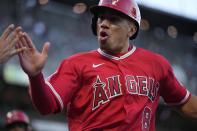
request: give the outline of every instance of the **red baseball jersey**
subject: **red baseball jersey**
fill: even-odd
[[[64,60],[63,61],[55,73],[50,76],[46,82],[52,91],[61,110],[67,107],[68,114],[69,130],[72,131],[155,131],[155,114],[159,101],[159,97],[162,96],[167,104],[172,105],[176,105],[185,104],[191,95],[177,80],[170,65],[166,59],[159,55],[147,50],[133,46],[132,49],[125,54],[115,56],[107,54],[100,49],[85,53],[81,53],[70,57]]]

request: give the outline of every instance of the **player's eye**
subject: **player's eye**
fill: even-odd
[[[112,22],[119,22],[121,20],[120,17],[116,16],[113,16],[109,17],[109,20]]]
[[[109,20],[111,22],[119,22],[121,19],[119,16],[110,14],[100,14],[102,15],[98,15],[99,20],[101,21],[105,20]]]
[[[107,19],[107,15],[103,14],[99,14],[101,15],[98,15],[98,18],[101,20]]]

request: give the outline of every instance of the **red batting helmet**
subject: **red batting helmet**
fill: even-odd
[[[27,126],[30,122],[29,118],[28,117],[24,112],[16,110],[14,110],[9,112],[8,112],[6,116],[5,124],[8,125],[10,125],[17,122],[21,122],[27,124]]]
[[[95,36],[96,34],[97,36],[97,30],[96,32],[97,25],[97,21],[98,17],[97,17],[99,13],[103,12],[105,10],[112,10],[122,14],[126,16],[130,19],[133,20],[137,28],[137,29],[136,33],[132,36],[131,35],[130,39],[135,39],[138,33],[141,19],[140,11],[138,6],[135,0],[100,0],[99,4],[90,8],[91,13],[94,15],[92,19],[92,30]]]

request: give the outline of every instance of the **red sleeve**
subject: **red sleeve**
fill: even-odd
[[[187,102],[191,96],[190,92],[181,84],[180,83],[176,78],[173,72],[173,70],[168,61],[164,59],[163,64],[164,72],[165,76],[161,83],[161,95],[166,103],[169,105],[179,105],[183,104]]]
[[[73,95],[80,85],[81,81],[80,83],[79,71],[80,72],[78,68],[77,67],[79,66],[79,62],[78,64],[69,59],[67,59],[63,61],[59,67],[56,72],[49,77],[48,78],[47,83],[55,95],[56,97],[59,102],[62,109],[67,107],[67,105],[70,101]]]
[[[48,114],[52,112],[57,112],[58,110],[58,105],[56,100],[53,94],[47,84],[46,84],[42,73],[41,73],[36,76],[32,77],[29,77],[30,85],[29,91],[31,99],[32,99],[33,104],[40,113],[44,115],[44,114]]]

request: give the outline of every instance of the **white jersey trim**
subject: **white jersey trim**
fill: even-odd
[[[134,45],[133,47],[130,51],[123,55],[119,57],[113,56],[108,54],[104,52],[99,48],[97,51],[102,55],[110,59],[119,60],[124,59],[128,57],[135,52],[136,48]]]
[[[180,105],[186,102],[188,99],[190,95],[190,93],[187,89],[187,92],[185,96],[180,102],[176,103],[166,103],[170,106],[175,106]]]
[[[50,87],[50,88],[59,102],[60,103],[61,111],[63,110],[64,106],[63,102],[60,96],[56,91],[52,85],[47,81],[44,82]]]

